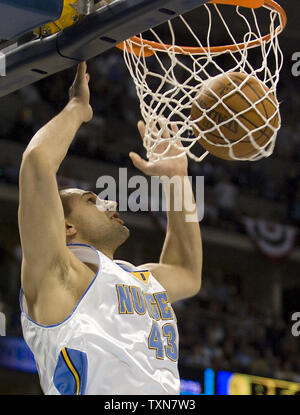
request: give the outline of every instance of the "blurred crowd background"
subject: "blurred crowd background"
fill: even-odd
[[[211,367],[216,371],[223,370],[288,380],[300,382],[299,338],[291,337],[290,324],[278,315],[274,316],[270,309],[257,306],[253,301],[249,302],[239,291],[235,283],[237,276],[224,275],[221,270],[216,269],[214,274],[205,279],[199,295],[178,305],[179,324],[181,335],[181,347],[182,359],[187,366],[194,367]]]
[[[228,370],[290,380],[300,382],[300,339],[291,335],[290,315],[283,309],[281,314],[274,314],[270,307],[249,299],[241,287],[243,277],[232,262],[232,272],[224,271],[216,259],[215,264],[204,271],[202,289],[196,297],[175,304],[180,334],[181,363],[193,367],[209,367],[219,370]],[[209,156],[202,164],[190,162],[189,170],[190,176],[204,176],[206,193],[205,198],[206,206],[205,215],[201,225],[204,233],[206,229],[216,229],[225,233],[245,236],[246,232],[242,222],[244,216],[267,219],[296,229],[295,249],[299,249],[300,209],[300,93],[287,68],[283,70],[278,92],[282,110],[282,127],[279,133],[274,155],[268,159],[256,162],[225,162]],[[93,122],[81,128],[70,149],[69,156],[116,166],[133,168],[128,155],[130,150],[145,154],[135,125],[140,118],[139,104],[133,82],[126,68],[120,51],[111,51],[88,62],[88,68],[91,78],[91,104],[94,110]],[[52,118],[66,105],[68,90],[73,81],[75,69],[73,68],[11,94],[9,98],[0,100],[0,141],[14,143],[24,150],[30,139],[40,127]],[[20,282],[20,265],[22,256],[16,222],[8,222],[2,217],[0,229],[0,312],[4,312],[7,318],[7,333],[21,337],[20,316],[18,297]],[[0,184],[16,189],[18,185],[19,164],[8,153],[0,165]],[[83,180],[81,169],[62,168],[60,175],[71,185]],[[299,292],[300,280],[296,286]],[[148,243],[141,242],[142,248]],[[142,250],[140,257],[144,259]]]

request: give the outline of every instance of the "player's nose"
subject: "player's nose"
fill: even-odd
[[[107,210],[112,211],[117,211],[118,203],[114,201],[105,201],[106,203]]]
[[[117,211],[118,203],[114,201],[110,201],[104,200],[98,198],[97,203],[97,208],[103,212],[112,211]]]

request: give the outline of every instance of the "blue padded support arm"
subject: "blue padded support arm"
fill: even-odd
[[[0,77],[0,97],[4,96],[25,86],[36,82],[46,77],[71,67],[83,60],[88,60],[105,52],[124,40],[165,22],[170,19],[190,11],[204,4],[208,0],[118,0],[109,6],[103,8],[87,16],[82,20],[60,32],[45,38],[32,41],[8,52],[6,56],[6,76]]]
[[[22,36],[25,33],[31,30],[46,23],[57,20],[61,16],[63,8],[63,0],[0,0],[0,39],[9,40]]]

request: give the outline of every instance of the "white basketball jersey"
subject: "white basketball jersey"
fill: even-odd
[[[69,317],[59,324],[48,326],[37,324],[27,314],[26,300],[21,289],[20,297],[21,312],[21,320],[24,338],[34,355],[38,370],[42,389],[45,394],[73,394],[110,395],[114,394],[127,395],[179,394],[180,383],[177,365],[178,357],[178,333],[175,314],[168,300],[166,291],[158,282],[149,271],[137,269],[129,263],[113,261],[91,246],[83,244],[69,244],[69,248],[82,262],[98,264],[98,271],[85,293]]]

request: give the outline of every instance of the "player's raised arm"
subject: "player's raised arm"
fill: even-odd
[[[93,114],[89,102],[90,96],[88,83],[90,78],[86,71],[86,63],[82,62],[78,67],[75,80],[69,91],[69,101],[65,108],[55,117],[37,132],[30,142],[23,155],[20,171],[19,184],[19,209],[18,213],[19,227],[23,256],[22,269],[22,286],[27,298],[34,298],[43,279],[48,275],[59,275],[66,269],[68,258],[66,243],[65,226],[63,209],[58,190],[56,178],[57,170],[65,157],[75,135],[82,123],[90,121]]]
[[[161,176],[166,176],[170,179],[175,178],[179,187],[173,186],[168,187],[171,191],[166,196],[169,200],[170,209],[167,213],[168,219],[168,223],[166,236],[159,262],[158,264],[144,264],[142,267],[150,270],[154,276],[163,286],[167,290],[170,302],[174,302],[195,295],[199,290],[201,286],[202,262],[202,243],[199,225],[198,221],[194,222],[186,222],[186,216],[192,213],[196,213],[196,207],[194,212],[188,212],[183,202],[180,211],[174,210],[174,198],[177,197],[175,191],[181,191],[185,198],[194,202],[192,188],[186,179],[188,174],[188,163],[186,154],[177,158],[159,161],[154,163],[143,160],[140,156],[135,153],[129,153],[134,166],[147,175],[163,177]],[[137,126],[143,139],[145,132],[145,127],[144,123],[140,121]],[[171,146],[168,156],[174,155],[179,151]],[[165,150],[162,143],[161,152]],[[164,137],[167,138],[166,133],[164,133]]]

